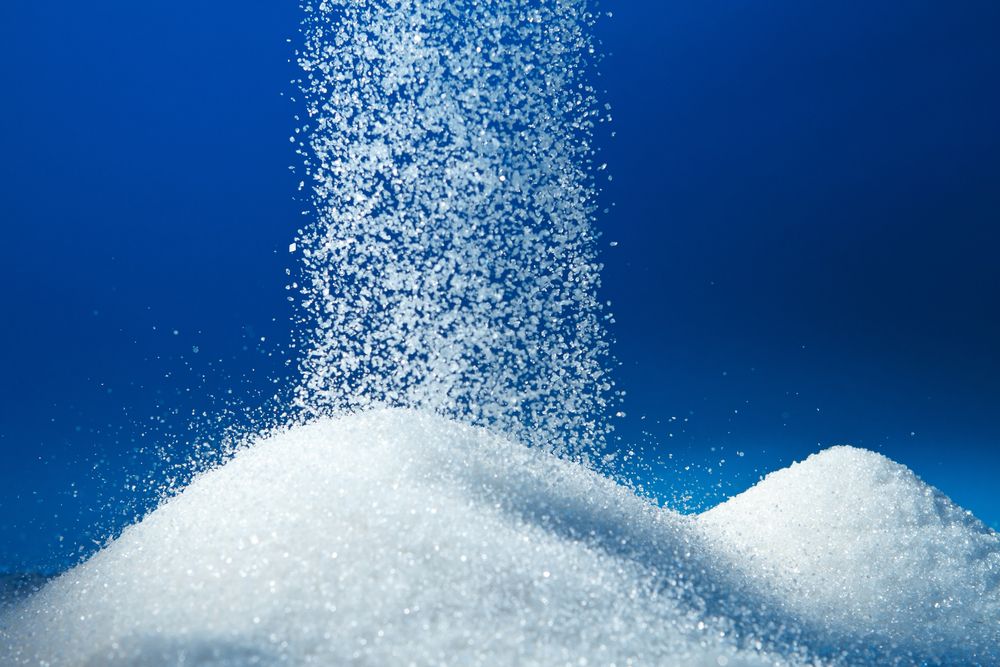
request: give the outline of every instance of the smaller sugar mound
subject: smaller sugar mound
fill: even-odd
[[[1000,537],[905,467],[871,451],[844,446],[831,448],[769,476],[753,488],[701,515],[698,521],[712,541],[729,553],[734,567],[783,600],[788,610],[835,637],[853,637],[934,658],[958,657],[962,661],[994,663],[1000,655]]]

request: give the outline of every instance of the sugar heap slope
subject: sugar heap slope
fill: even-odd
[[[264,440],[200,478],[90,560],[58,578],[0,623],[0,663],[61,665],[438,664],[629,664],[773,664],[779,657],[737,647],[733,625],[709,612],[729,591],[723,578],[716,580],[689,519],[655,507],[586,468],[458,424],[411,411],[383,411],[312,423]],[[753,642],[742,632],[743,647]]]
[[[753,488],[700,516],[697,520],[720,554],[729,553],[732,567],[779,597],[792,615],[822,630],[827,642],[842,651],[854,645],[859,653],[877,650],[880,655],[934,662],[1000,664],[1000,536],[903,466],[873,452],[851,447],[834,447],[770,475]]]

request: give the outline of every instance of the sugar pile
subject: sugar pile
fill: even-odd
[[[664,664],[763,664],[756,654],[738,649],[726,621],[694,613],[700,586],[709,589],[708,563],[700,561],[690,520],[657,509],[580,466],[437,417],[398,411],[365,414],[296,428],[246,450],[228,464],[201,477],[89,561],[62,575],[3,621],[2,664],[99,665],[392,664]]]
[[[896,645],[940,660],[994,663],[1000,659],[1000,536],[901,465],[875,453],[851,447],[834,447],[768,476],[762,483],[700,516],[699,522],[721,553],[730,553],[733,567],[773,591],[789,612],[824,629],[838,644],[852,637],[889,646]]]
[[[243,451],[227,464],[202,476],[87,562],[64,574],[0,618],[0,663],[61,665],[604,664],[748,665],[880,662],[996,663],[998,538],[892,462],[854,450],[833,450],[776,475],[746,494],[696,519],[656,507],[585,467],[436,416],[399,410],[374,412],[292,428]]]

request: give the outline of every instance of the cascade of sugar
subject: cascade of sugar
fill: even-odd
[[[301,280],[293,283],[304,306],[301,324],[302,378],[296,402],[308,412],[334,415],[380,406],[415,407],[502,431],[522,441],[567,454],[580,454],[601,447],[616,394],[606,370],[609,354],[602,306],[597,297],[600,270],[596,250],[593,128],[606,117],[587,78],[595,57],[591,29],[595,16],[583,0],[305,0],[304,45],[298,53],[307,117],[297,133],[315,211],[314,222],[301,230],[292,249],[301,255]]]

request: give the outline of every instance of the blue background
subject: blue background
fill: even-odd
[[[615,137],[598,137],[614,180],[604,184],[605,296],[614,302],[620,384],[629,391],[618,447],[635,450],[650,489],[673,503],[695,509],[748,486],[759,476],[830,444],[849,443],[876,449],[906,464],[995,527],[1000,527],[999,426],[1000,233],[1000,6],[992,3],[725,1],[641,2],[604,2],[615,15],[597,28],[607,54],[599,82],[613,108]],[[7,1],[0,8],[0,190],[2,310],[0,337],[0,570],[58,570],[81,556],[151,503],[155,494],[142,480],[163,462],[158,447],[185,459],[196,439],[248,419],[241,406],[260,405],[287,386],[292,309],[286,289],[287,247],[303,219],[289,134],[296,125],[292,57],[299,16],[297,3]]]

